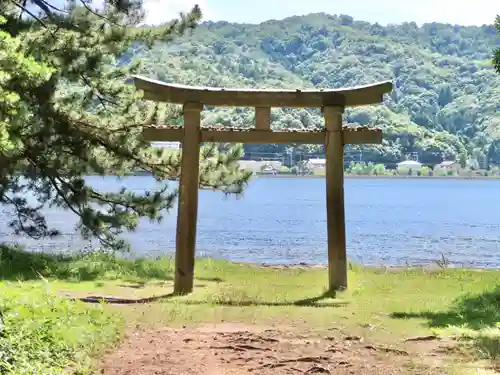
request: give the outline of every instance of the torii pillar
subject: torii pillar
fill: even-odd
[[[345,219],[344,190],[344,144],[342,127],[344,107],[324,107],[323,112],[325,123],[326,132],[325,143],[326,165],[326,195],[328,260],[329,290],[343,290],[347,288],[347,265],[346,242]]]

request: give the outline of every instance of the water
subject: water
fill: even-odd
[[[444,254],[453,264],[480,267],[500,267],[500,180],[419,179],[391,179],[357,178],[345,180],[346,216],[348,255],[353,261],[368,265],[432,264]],[[226,258],[231,260],[273,263],[326,263],[326,236],[325,180],[317,178],[257,178],[252,181],[243,198],[224,198],[222,194],[209,191],[200,191],[197,245],[198,254]],[[82,248],[87,244],[73,234],[76,221],[72,214],[51,209],[47,209],[48,222],[62,230],[64,236],[52,240],[34,241],[11,236],[6,225],[9,215],[5,212],[0,215],[0,232],[4,240],[24,243],[32,250],[57,251]],[[136,232],[128,236],[136,253],[156,255],[171,253],[175,246],[176,209],[160,224],[142,223]],[[154,180],[146,176],[136,176],[118,180],[113,177],[92,177],[87,180],[99,189],[115,190],[123,186],[138,191],[154,187]]]

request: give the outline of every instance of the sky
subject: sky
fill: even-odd
[[[418,24],[429,22],[437,22],[464,25],[475,25],[492,24],[496,15],[500,13],[500,0],[426,0],[231,0],[144,0],[148,15],[147,24],[156,24],[170,20],[183,11],[188,11],[195,3],[200,6],[204,15],[204,20],[239,22],[250,23],[258,23],[271,19],[282,19],[290,16],[321,12],[332,14],[347,14],[359,20],[379,23],[385,25],[389,23],[398,23],[414,21]]]

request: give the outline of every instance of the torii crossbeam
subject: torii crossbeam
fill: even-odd
[[[378,129],[342,127],[344,108],[382,103],[384,95],[393,89],[390,81],[351,88],[320,90],[304,90],[232,89],[188,86],[167,83],[137,76],[133,78],[136,87],[144,92],[144,99],[184,105],[184,127],[152,126],[144,128],[144,137],[150,141],[182,141],[182,154],[176,240],[174,294],[188,294],[193,290],[197,221],[199,177],[199,164],[200,142],[252,143],[261,144],[267,143],[278,144],[300,143],[309,144],[324,144],[326,157],[326,174],[328,258],[329,290],[342,290],[347,288],[347,263],[344,200],[344,144],[365,144],[381,143],[383,133]],[[271,107],[294,108],[321,108],[325,121],[325,128],[318,131],[271,131],[270,126],[270,111]],[[255,107],[255,127],[248,130],[221,127],[216,129],[201,129],[201,112],[204,106],[222,106]]]

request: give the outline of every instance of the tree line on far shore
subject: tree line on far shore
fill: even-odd
[[[475,170],[467,167],[449,168],[437,165],[433,167],[423,165],[419,168],[409,168],[405,167],[387,168],[384,164],[369,162],[351,162],[345,170],[345,174],[352,176],[390,176],[401,177],[405,176],[422,177],[500,177],[500,166],[496,166],[492,167],[488,170]],[[266,175],[273,174],[303,176],[325,176],[325,168],[309,168],[306,163],[300,163],[292,167],[282,166],[277,170],[271,172],[265,170],[270,168],[263,167],[261,171],[256,173]]]

